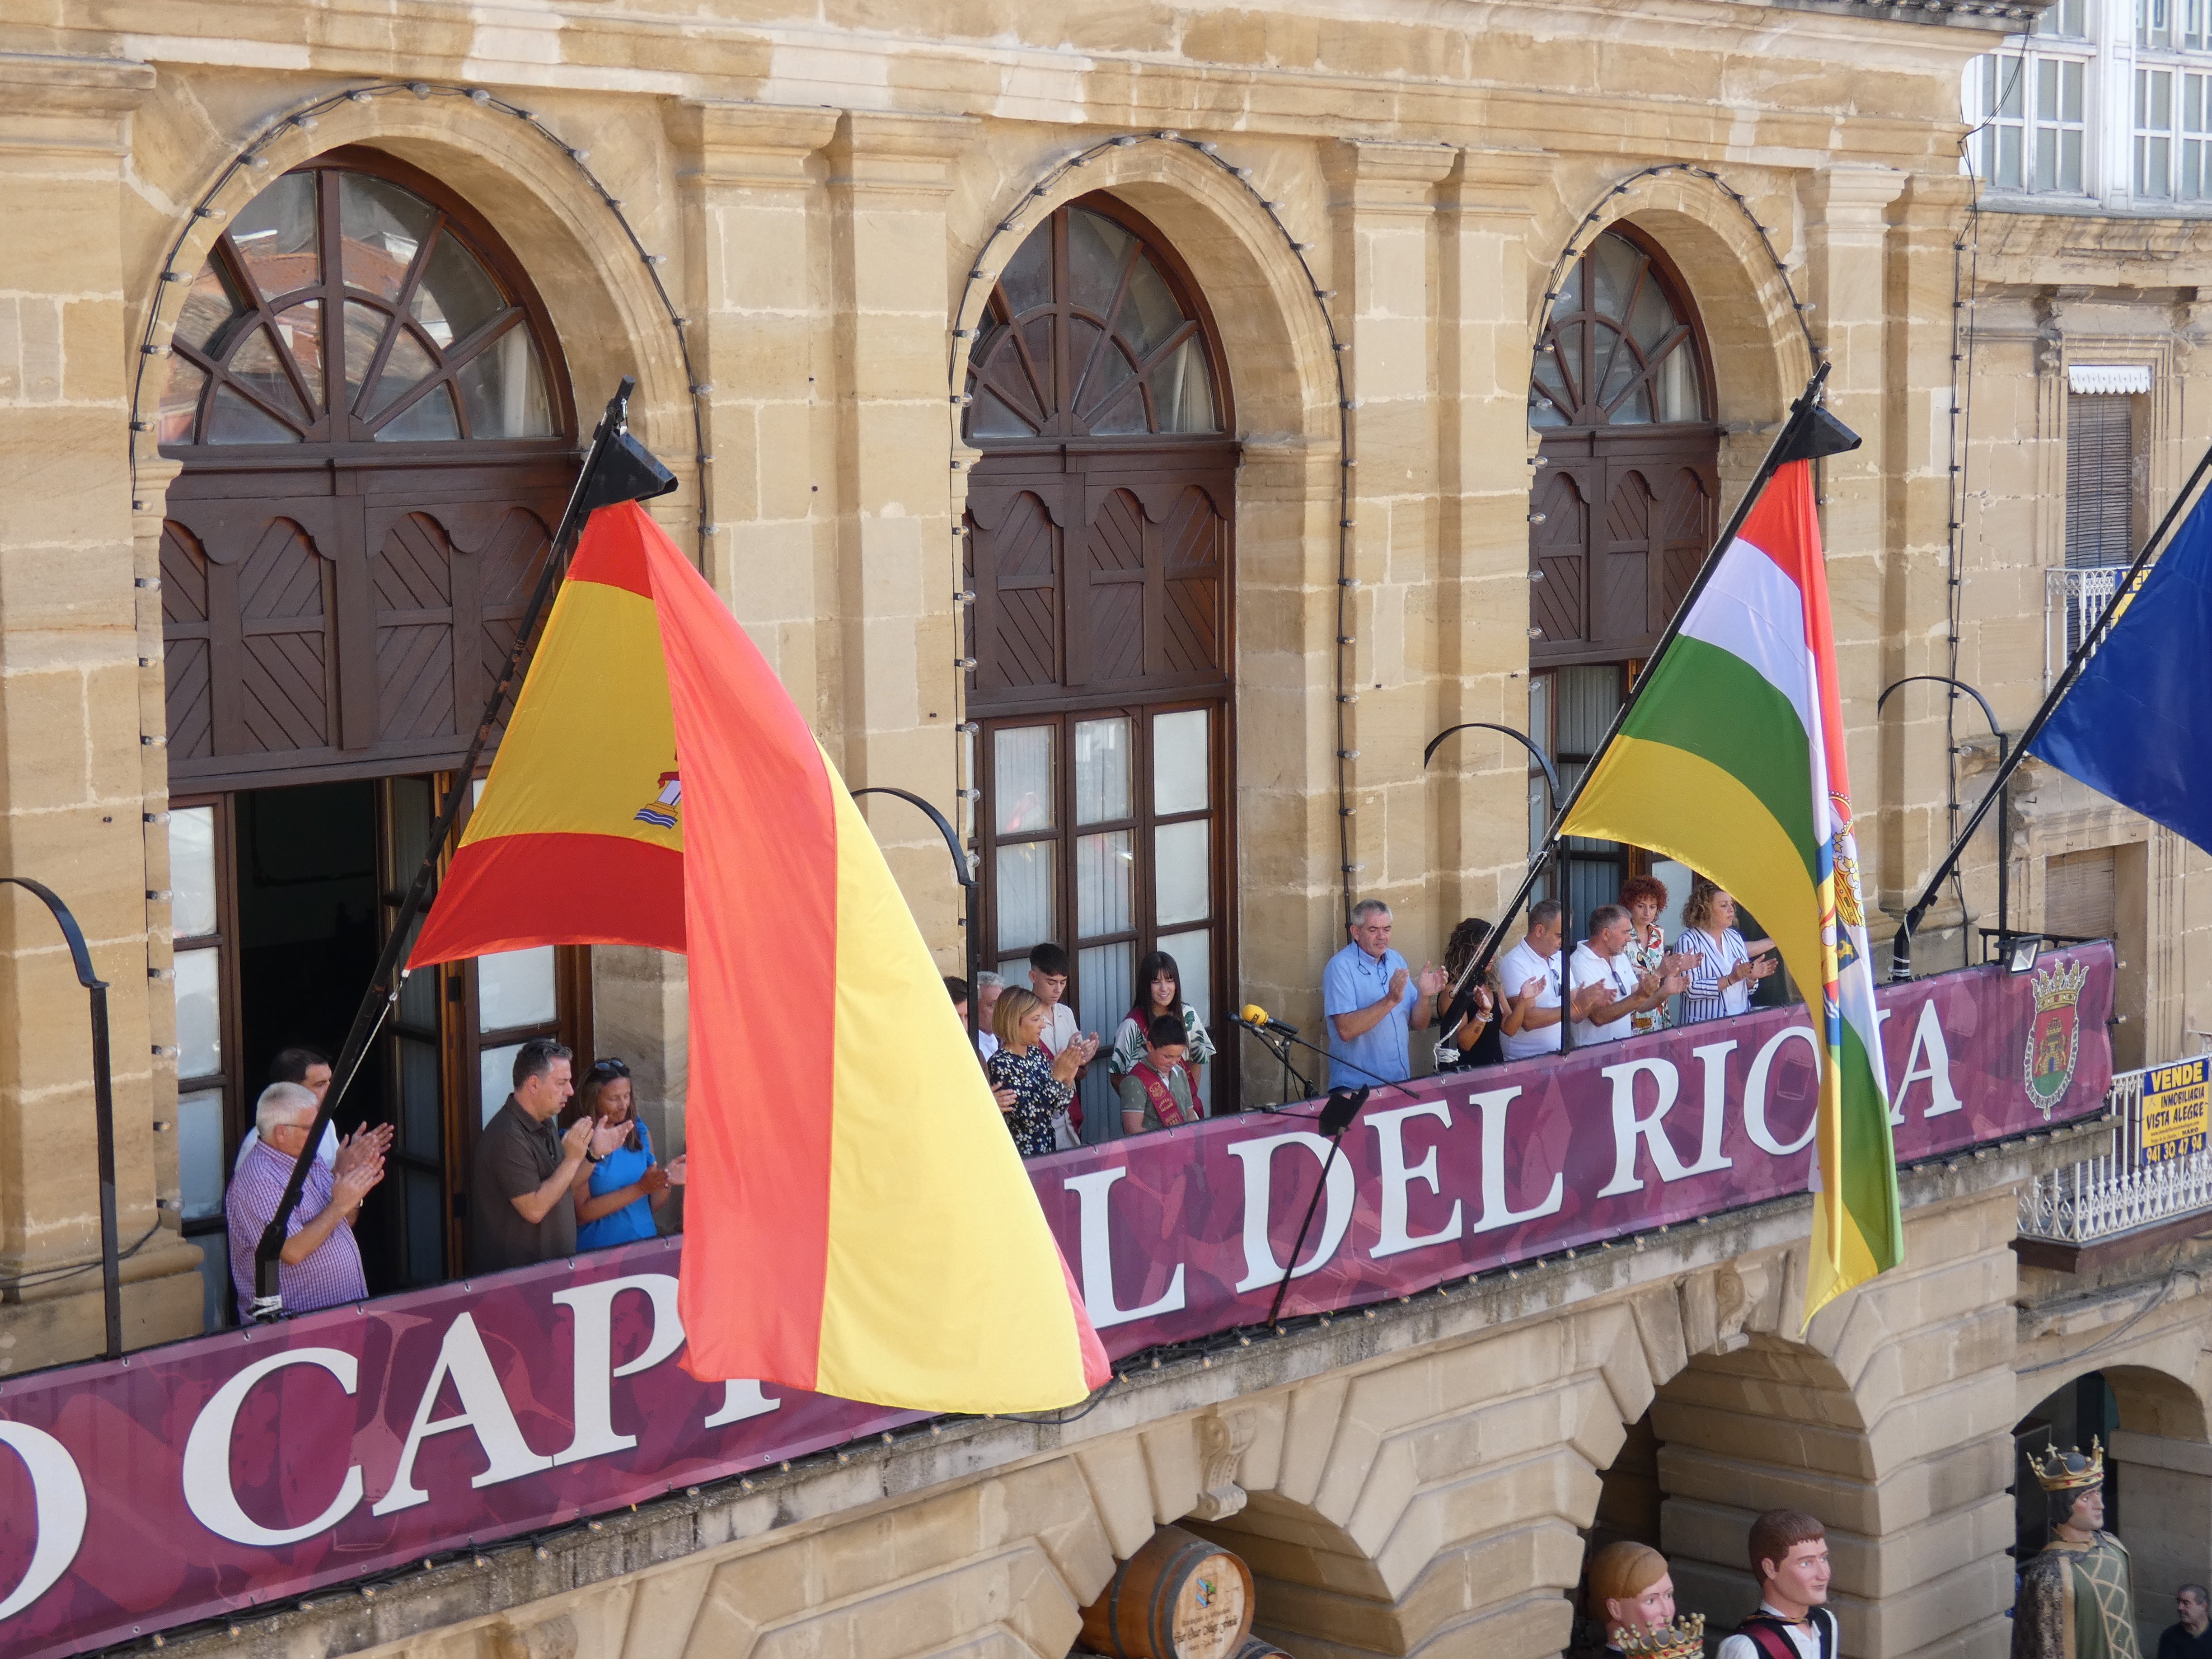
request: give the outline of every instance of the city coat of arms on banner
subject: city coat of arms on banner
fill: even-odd
[[[2035,1010],[2025,1050],[2023,1076],[2029,1099],[2046,1115],[2064,1097],[2075,1071],[2080,1038],[2078,1001],[2087,978],[2087,969],[2080,963],[2068,962],[2035,971],[2031,981]]]

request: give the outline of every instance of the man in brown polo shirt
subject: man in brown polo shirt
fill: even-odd
[[[577,1227],[572,1190],[580,1169],[600,1159],[619,1145],[627,1124],[601,1129],[590,1116],[578,1118],[565,1135],[556,1135],[552,1121],[573,1093],[571,1050],[554,1040],[541,1038],[523,1043],[513,1064],[513,1091],[485,1127],[476,1148],[470,1194],[470,1271],[482,1273],[574,1255]]]

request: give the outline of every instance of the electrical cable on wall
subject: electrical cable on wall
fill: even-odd
[[[1965,531],[1972,401],[1972,362],[1978,283],[1978,240],[1984,183],[1970,154],[1972,142],[1990,125],[2018,88],[2025,70],[2027,52],[2022,47],[2009,79],[1981,121],[1961,136],[1958,149],[1970,191],[1966,227],[1954,240],[1946,494],[1946,675],[1955,682],[1960,678],[1963,618]],[[1948,842],[1955,844],[1962,812],[1956,714],[1961,691],[1951,686],[1945,702]],[[1960,908],[1962,956],[1971,958],[1971,931],[1961,869],[1954,867],[1951,881]],[[2000,845],[1997,857],[2008,860],[2010,848]]]

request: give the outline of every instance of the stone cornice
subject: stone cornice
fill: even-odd
[[[1448,144],[1346,139],[1326,147],[1322,167],[1334,202],[1360,212],[1427,212],[1434,207],[1434,187],[1451,173],[1458,161],[1459,150]]]
[[[115,155],[124,151],[124,120],[154,90],[156,75],[149,64],[118,58],[0,52],[0,149]]]
[[[1502,148],[1468,148],[1459,152],[1459,167],[1440,191],[1440,206],[1446,211],[1505,216],[1532,216],[1540,210],[1540,191],[1552,179],[1559,159],[1547,149]]]
[[[808,180],[808,159],[830,143],[838,130],[838,112],[825,108],[756,104],[730,100],[683,100],[670,108],[667,125],[672,139],[690,154],[696,176],[706,183],[726,187],[780,189],[803,186]]]
[[[2003,35],[2024,32],[2055,0],[1765,0],[1776,9],[1875,19],[1887,21],[1949,27]]]
[[[951,192],[952,164],[980,137],[981,121],[972,116],[871,112],[850,110],[841,114],[830,149],[832,185],[876,193],[914,193],[942,196]]]

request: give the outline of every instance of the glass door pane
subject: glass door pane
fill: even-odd
[[[1160,936],[1155,948],[1174,957],[1180,977],[1182,1000],[1197,1012],[1219,1050],[1227,1044],[1223,1033],[1213,1030],[1212,1000],[1212,930],[1204,928]],[[1213,1081],[1218,1065],[1207,1064],[1201,1073],[1200,1096],[1210,1114],[1214,1096]]]
[[[1002,728],[994,734],[994,820],[1000,836],[1011,836],[1047,831],[1055,827],[1052,726]]]
[[[1054,884],[1056,843],[1048,840],[1001,845],[997,850],[994,868],[998,950],[1024,951],[1041,941],[1050,940],[1054,932]]]
[[[1078,1009],[1081,1029],[1099,1034],[1101,1052],[1085,1071],[1079,1091],[1085,1115],[1082,1138],[1089,1145],[1118,1138],[1120,1132],[1118,1095],[1113,1086],[1107,1061],[1119,1023],[1132,1004],[1133,946],[1127,942],[1083,948],[1077,955],[1080,1000]]]
[[[550,945],[484,956],[477,958],[479,1030],[481,1035],[555,1022],[558,1013],[554,947]]]
[[[234,1043],[226,1048],[228,952],[233,942],[222,926],[228,882],[223,868],[225,804],[173,806],[168,814],[172,963],[179,1097],[175,1123],[183,1231],[203,1249],[204,1320],[210,1330],[234,1322],[224,1203],[234,1141],[229,1106],[234,1087],[227,1066],[239,1064]]]
[[[1157,827],[1154,836],[1155,922],[1161,927],[1206,920],[1211,913],[1210,822],[1196,818]]]
[[[1162,817],[1206,810],[1210,805],[1210,711],[1200,708],[1158,714],[1152,720],[1153,760],[1153,815]]]
[[[213,1088],[181,1094],[179,1102],[179,1171],[183,1219],[188,1222],[222,1218],[228,1170],[224,1153],[223,1091]]]
[[[214,1077],[222,1070],[221,973],[220,949],[213,946],[177,951],[173,957],[179,1073],[183,1079]]]
[[[215,807],[200,806],[172,810],[169,822],[172,939],[187,939],[215,935],[218,932]]]
[[[406,975],[384,1036],[388,1118],[396,1128],[385,1183],[374,1198],[390,1208],[364,1212],[365,1263],[406,1286],[442,1282],[447,1272],[448,1216],[445,1041],[446,987],[459,984],[459,969],[433,966]],[[399,777],[386,781],[381,807],[384,902],[380,926],[387,933],[396,915],[397,903],[427,854],[437,801],[436,782],[428,777]]]
[[[1075,785],[1075,823],[1079,826],[1124,820],[1131,815],[1130,721],[1125,718],[1078,721],[1074,726]]]
[[[513,1065],[523,1044],[516,1042],[481,1048],[478,1055],[479,1074],[479,1127],[487,1123],[501,1109],[512,1090]]]
[[[1127,932],[1132,924],[1134,854],[1131,833],[1126,830],[1079,836],[1076,845],[1077,915],[1079,936],[1086,939]]]

